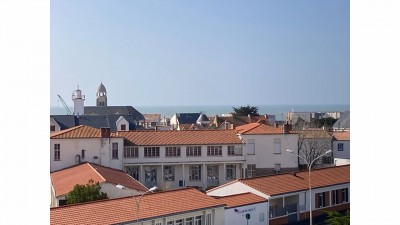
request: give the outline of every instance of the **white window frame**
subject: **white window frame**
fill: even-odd
[[[256,172],[256,164],[248,164],[247,166],[246,177],[249,178],[254,177]]]
[[[274,154],[281,154],[281,138],[274,138]]]
[[[171,165],[164,165],[164,181],[174,181],[175,179],[175,166]]]
[[[189,165],[189,180],[192,181],[200,181],[201,179],[201,165]]]
[[[247,155],[255,155],[255,139],[248,139],[247,144],[246,142]]]
[[[222,156],[222,146],[207,146],[207,156]]]
[[[337,145],[338,151],[343,151],[344,149],[344,144],[342,143],[338,143]]]
[[[226,167],[226,179],[228,180],[232,180],[236,179],[236,165],[232,164],[227,164]]]
[[[281,164],[279,163],[275,163],[274,166],[274,172],[277,174],[281,172]]]
[[[144,156],[145,158],[160,157],[160,147],[144,147]]]
[[[112,145],[112,159],[118,159],[118,142],[113,142]]]
[[[201,146],[187,146],[186,149],[186,156],[197,156],[195,157],[201,156],[201,148],[202,150]]]
[[[165,157],[180,157],[181,155],[181,150],[179,146],[167,146],[169,147],[165,147]]]
[[[138,158],[139,154],[139,149],[138,147],[134,147],[128,146],[124,148],[124,158]]]
[[[54,161],[60,161],[61,159],[61,153],[60,144],[54,144]]]

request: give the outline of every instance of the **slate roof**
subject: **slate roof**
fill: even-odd
[[[113,114],[122,115],[132,115],[134,119],[138,118],[140,120],[144,120],[144,116],[132,106],[85,106],[84,109],[84,114],[87,115],[115,115]]]
[[[195,124],[200,115],[200,113],[176,113],[176,116],[179,122],[179,124]]]
[[[102,166],[97,164],[84,162],[84,163],[53,172],[50,174],[53,186],[55,190],[56,196],[60,196],[66,194],[73,189],[76,184],[85,185],[91,178],[95,182],[103,183],[106,182],[116,184],[114,185],[120,184],[126,187],[134,189],[141,191],[147,191],[148,189],[139,182],[125,172],[124,171]]]
[[[166,216],[221,207],[225,206],[223,203],[193,188],[187,188],[185,189],[174,190],[155,193],[149,193],[143,196],[140,202],[140,209],[139,217],[137,217],[135,199],[137,202],[140,196],[130,197],[103,200],[85,203],[50,208],[50,224],[54,225],[85,224],[117,224],[131,222],[136,222],[136,220],[149,219],[159,217],[166,217]]]
[[[268,200],[264,198],[249,192],[247,193],[240,194],[225,196],[221,197],[217,196],[212,196],[215,198],[222,202],[222,203],[226,204],[226,209],[232,208],[234,207],[243,206],[260,203],[267,202]]]
[[[215,144],[213,145],[222,144],[243,144],[239,138],[234,130],[187,130],[175,131],[177,130],[162,131],[154,130],[150,131],[146,131],[120,131],[116,133],[119,137],[124,137],[126,145],[151,146],[176,145],[200,145]]]
[[[262,134],[283,134],[283,130],[281,128],[277,128],[273,126],[267,125],[260,123],[252,123],[250,124],[245,125],[241,126],[235,128],[236,131],[241,134],[250,135],[257,134],[255,135]]]
[[[350,111],[345,111],[340,117],[334,124],[332,127],[334,129],[350,129]]]
[[[267,195],[271,196],[278,195],[295,192],[309,190],[308,175],[308,171],[303,172],[289,173],[257,177],[253,178],[249,178],[239,179],[226,184],[207,191],[208,192],[212,191],[225,186],[229,185],[233,183],[240,182],[261,192]],[[343,166],[339,166],[319,169],[315,169],[311,171],[311,186],[313,189],[342,184],[350,183],[350,165]]]
[[[117,131],[116,122],[120,116],[122,116],[128,121],[129,125],[129,130],[136,130],[136,119],[133,115],[82,115],[78,116],[72,115],[51,115],[50,117],[54,119],[60,126],[62,130],[74,127],[80,125],[85,125],[90,126],[96,128],[106,127],[110,127],[111,132]]]

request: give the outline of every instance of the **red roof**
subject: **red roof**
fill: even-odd
[[[242,193],[244,194],[239,194],[227,196],[219,197],[215,196],[213,197],[226,204],[226,207],[224,208],[229,208],[254,204],[265,202],[269,201],[268,200],[252,193]]]
[[[126,187],[134,189],[141,191],[147,191],[148,189],[139,182],[125,172],[124,171],[106,167],[91,163],[83,163],[78,165],[67,168],[57,171],[50,173],[53,185],[55,190],[56,196],[64,195],[71,191],[76,184],[84,185],[87,184],[90,179],[100,183],[106,182],[116,184],[120,184]]]
[[[64,225],[77,224],[111,224],[122,223],[138,219],[148,219],[156,217],[161,217],[175,214],[182,213],[210,208],[222,207],[225,205],[217,200],[193,188],[182,189],[155,193],[149,193],[143,196],[140,202],[140,206],[139,217],[137,218],[135,198],[131,197],[103,200],[92,202],[50,208],[50,224]],[[137,201],[141,196],[135,196]]]
[[[301,191],[308,190],[309,186],[308,181],[308,171],[303,171],[303,172],[280,174],[278,175],[273,175],[257,177],[253,178],[241,179],[231,182],[233,183],[240,182],[270,196],[283,194],[288,193]],[[335,185],[346,183],[350,183],[350,165],[345,165],[343,166],[339,166],[312,170],[311,175],[311,184],[312,188],[318,188]],[[229,183],[219,187],[206,191],[209,192],[228,185],[232,183]]]
[[[71,128],[51,133],[50,136],[51,139],[60,139],[79,138],[101,138],[101,130],[99,129],[88,126],[83,125],[79,125]],[[111,133],[111,137],[118,137],[115,133]]]
[[[342,131],[344,132],[333,132],[332,135],[334,140],[343,141],[350,141],[350,132],[346,132]]]
[[[242,144],[242,142],[237,136],[235,130],[184,130],[178,131],[174,130],[168,131],[144,131],[127,131],[117,132],[118,136],[123,137],[134,145],[143,146],[178,145],[208,145],[215,144],[213,145],[222,144]]]
[[[277,128],[273,126],[268,125],[261,123],[251,123],[249,124],[244,125],[237,127],[236,126],[236,131],[241,134],[248,134],[246,135],[255,134],[282,134],[283,132],[283,130],[281,128]]]

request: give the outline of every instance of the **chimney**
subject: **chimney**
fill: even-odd
[[[288,134],[291,129],[291,126],[288,122],[287,120],[286,122],[283,126],[283,133]]]
[[[103,127],[99,128],[101,129],[101,138],[110,138],[110,128],[108,127]]]

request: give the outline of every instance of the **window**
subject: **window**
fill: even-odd
[[[206,217],[206,225],[212,225],[211,221],[212,222],[211,214],[207,214]]]
[[[67,205],[67,200],[65,199],[60,199],[59,202],[59,206]]]
[[[281,139],[279,138],[275,138],[274,141],[274,154],[281,154]]]
[[[185,221],[185,225],[193,225],[193,219],[191,216],[190,218],[186,218]]]
[[[338,149],[338,151],[343,151],[343,143],[338,143],[337,147]]]
[[[121,124],[121,130],[124,131],[126,130],[126,124]]]
[[[338,198],[339,191],[337,190],[333,190],[332,192],[331,190],[332,201],[332,205],[335,205],[339,203]]]
[[[157,170],[156,166],[149,166],[144,168],[145,172],[145,181],[156,181],[157,179]]]
[[[247,167],[247,178],[250,178],[255,176],[256,165],[254,164],[248,164]]]
[[[242,155],[242,146],[228,146],[228,155]]]
[[[118,143],[112,143],[112,158],[114,159],[118,159]]]
[[[343,190],[342,188],[342,197],[343,195],[342,199],[343,201],[341,202],[348,202],[348,188],[344,188]]]
[[[54,144],[54,159],[55,161],[59,161],[60,159],[60,144]]]
[[[125,170],[129,175],[137,180],[139,180],[139,171],[140,167],[138,166],[127,166],[126,165]]]
[[[236,179],[236,166],[234,165],[226,165],[226,179],[229,180]]]
[[[167,181],[174,181],[174,166],[164,166],[164,180]]]
[[[207,146],[207,155],[210,156],[222,156],[222,146]]]
[[[264,215],[264,213],[260,213],[259,216],[259,221],[262,222],[265,220]]]
[[[144,157],[158,157],[160,156],[159,151],[160,153],[159,148],[160,147],[145,147],[144,150]]]
[[[274,172],[277,174],[281,172],[281,164],[274,164]]]
[[[154,224],[158,225],[162,225],[162,222],[157,222]]]
[[[201,165],[190,165],[189,168],[189,180],[193,181],[196,180],[201,180]]]
[[[85,158],[85,154],[86,150],[84,149],[82,149],[81,152],[81,158],[84,159]]]
[[[329,191],[326,192],[318,193],[315,194],[315,208],[320,208],[324,207],[329,206]]]
[[[169,221],[168,220],[167,225],[174,225],[174,221]]]
[[[180,147],[166,147],[165,150],[165,156],[168,157],[176,157],[181,155]]]
[[[183,219],[180,219],[175,221],[175,225],[183,225]]]
[[[50,131],[55,131],[55,125],[50,125]]]
[[[255,139],[248,139],[248,141],[246,145],[247,150],[247,154],[250,155],[254,155],[255,153]]]
[[[124,158],[138,158],[138,147],[125,147],[124,150]]]
[[[202,225],[203,216],[196,216],[195,219],[195,225]]]
[[[189,156],[201,156],[201,146],[187,146],[186,149],[186,155]]]

